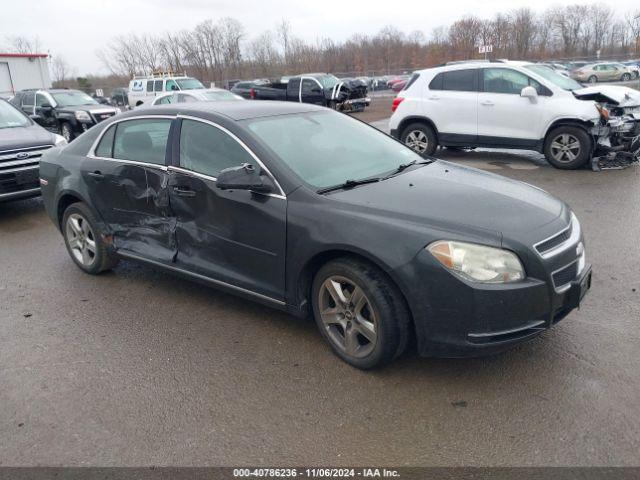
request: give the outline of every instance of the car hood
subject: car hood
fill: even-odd
[[[335,199],[384,212],[388,217],[422,223],[443,229],[460,231],[470,228],[479,231],[489,231],[499,234],[507,234],[522,239],[528,238],[527,233],[554,222],[564,212],[564,203],[542,190],[524,183],[472,168],[441,161],[436,162],[413,169],[383,181],[337,192],[331,195]]]
[[[52,145],[56,142],[54,135],[43,128],[35,124],[26,127],[0,128],[0,151],[13,150],[45,145]]]
[[[640,106],[640,92],[628,87],[609,85],[604,85],[600,86],[592,86],[572,91],[579,100],[592,100],[597,102],[613,104],[617,106],[625,107]]]

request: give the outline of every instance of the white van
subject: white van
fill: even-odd
[[[176,76],[171,72],[157,72],[147,76],[134,76],[129,85],[129,91],[128,95],[129,101],[129,106],[132,108],[145,104],[147,101],[152,102],[156,96],[169,92],[175,91],[203,89],[205,88],[199,80],[185,75]]]

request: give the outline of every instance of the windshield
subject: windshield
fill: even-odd
[[[323,188],[341,184],[349,180],[358,180],[385,175],[396,170],[399,166],[413,161],[420,162],[421,157],[408,148],[379,131],[346,115],[330,111],[325,111],[252,119],[247,121],[249,129],[304,181],[314,187]]]
[[[181,90],[205,89],[202,83],[198,80],[193,78],[185,78],[183,79],[175,79],[176,82],[179,86]]]
[[[237,100],[242,98],[228,91],[220,90],[222,91],[209,91],[202,94],[206,99],[211,101],[230,100]]]
[[[316,78],[320,82],[324,89],[329,89],[331,88],[341,81],[338,78],[333,75],[329,74],[325,75],[323,75]]]
[[[7,128],[21,127],[25,127],[29,126],[31,122],[28,118],[15,108],[8,103],[4,101],[0,100],[0,129]]]
[[[581,84],[570,78],[560,74],[548,67],[543,65],[529,65],[524,67],[556,85],[557,86],[565,90],[571,91],[583,88]]]
[[[99,104],[93,98],[86,94],[82,92],[78,91],[67,91],[63,92],[51,92],[51,94],[58,105],[65,107],[71,106],[90,105]]]

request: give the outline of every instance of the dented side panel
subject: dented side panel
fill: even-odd
[[[177,245],[175,239],[175,218],[171,213],[168,201],[167,184],[168,177],[166,171],[156,167],[138,165],[119,161],[87,158],[82,173],[83,179],[89,188],[92,203],[105,222],[113,239],[114,247],[143,255],[158,261],[171,261],[177,253]]]

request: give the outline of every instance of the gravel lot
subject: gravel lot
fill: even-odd
[[[564,172],[550,168],[539,155],[484,151],[443,153],[448,159],[526,181],[567,200],[581,219],[594,272],[594,286],[581,308],[537,339],[496,357],[464,360],[421,359],[410,354],[383,371],[364,373],[347,366],[331,354],[312,324],[147,267],[124,261],[113,272],[97,277],[87,276],[73,265],[54,226],[47,220],[40,199],[0,205],[0,465],[329,465],[640,465],[640,255],[637,248],[640,235],[640,168],[598,173],[588,171]],[[360,117],[371,122],[389,117],[389,106],[378,102]]]

